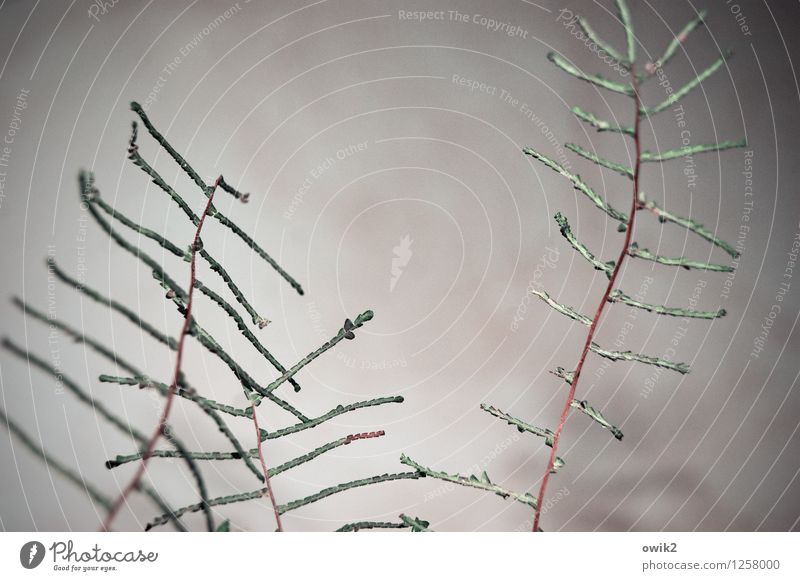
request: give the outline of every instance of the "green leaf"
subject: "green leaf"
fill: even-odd
[[[480,407],[483,410],[500,419],[504,420],[510,425],[517,427],[519,431],[532,433],[545,439],[545,445],[552,448],[554,444],[554,434],[549,428],[542,428],[529,424],[502,411],[492,406],[482,403]],[[557,456],[554,463],[553,472],[565,465],[564,461]],[[485,471],[483,475],[485,478],[484,483],[491,484]]]
[[[625,28],[627,49],[627,59],[628,63],[633,64],[636,62],[636,44],[634,31],[631,14],[625,0],[616,0],[616,3],[620,20]]]
[[[690,369],[689,366],[683,363],[675,363],[665,359],[634,353],[630,351],[610,351],[602,348],[597,344],[593,342],[590,346],[590,350],[603,357],[613,361],[624,360],[638,362],[672,370],[684,374],[689,373]]]
[[[666,99],[657,105],[651,108],[643,108],[640,115],[654,115],[670,107],[688,94],[719,69],[726,60],[732,56],[732,51],[726,51],[711,65],[685,85],[676,91],[672,92]]]
[[[596,44],[598,48],[605,52],[613,59],[624,65],[628,65],[630,64],[622,54],[618,52],[615,48],[600,38],[589,24],[585,18],[578,16],[577,20],[581,28],[589,39]]]
[[[589,198],[596,206],[602,210],[612,218],[620,222],[623,227],[623,231],[628,219],[627,215],[617,210],[612,207],[589,187],[577,174],[573,174],[569,172],[556,162],[529,147],[525,147],[522,152],[538,160],[548,167],[571,181],[575,189],[581,192]]]
[[[610,294],[608,298],[608,302],[619,302],[657,314],[681,317],[704,319],[714,319],[726,315],[726,309],[721,309],[714,311],[698,311],[698,310],[669,307],[644,303],[633,298],[623,293],[623,292],[615,288]]]
[[[661,68],[667,64],[676,53],[679,46],[684,43],[691,32],[703,23],[708,11],[700,10],[696,18],[692,20],[671,40],[662,56],[653,63],[649,63],[647,76],[652,76],[658,68]],[[641,79],[647,78],[646,76]]]
[[[736,148],[746,147],[746,140],[738,140],[736,141],[724,141],[719,143],[690,145],[677,149],[654,153],[647,151],[641,152],[641,161],[646,162],[659,162],[671,160],[702,153],[720,151]]]
[[[593,265],[596,270],[600,270],[610,277],[614,267],[614,262],[603,262],[599,260],[588,250],[586,246],[579,242],[574,235],[566,218],[559,212],[554,217],[559,226],[561,233],[573,247],[576,250],[588,261]]]
[[[585,400],[574,399],[571,403],[571,406],[578,409],[601,425],[602,426],[610,431],[617,440],[622,440],[623,434],[621,430],[607,421],[600,411],[593,407]]]
[[[631,179],[633,178],[633,170],[629,167],[603,158],[587,150],[576,144],[566,142],[565,147],[569,149],[584,158],[596,164],[614,171],[622,175]]]
[[[735,248],[720,238],[696,221],[678,216],[657,205],[657,203],[646,199],[643,193],[640,193],[640,208],[647,210],[656,215],[661,222],[672,222],[694,232],[698,235],[715,245],[721,248],[734,258],[738,258],[740,254]]]
[[[230,521],[231,520],[227,519],[224,521],[217,527],[216,532],[230,532]]]
[[[606,132],[606,131],[626,134],[632,136],[634,135],[634,131],[633,127],[616,125],[604,120],[599,119],[592,113],[584,111],[579,107],[576,106],[572,108],[572,112],[580,119],[594,127],[600,132]]]
[[[608,80],[598,75],[589,75],[580,70],[559,54],[551,51],[547,56],[548,59],[565,72],[579,79],[605,89],[632,97],[634,93],[631,86]]]
[[[575,310],[568,306],[558,303],[551,298],[547,292],[534,289],[529,291],[540,298],[555,310],[567,316],[572,319],[581,323],[587,326],[591,325],[592,320],[588,317],[575,311]]]
[[[401,463],[407,465],[416,469],[418,474],[423,475],[468,487],[476,488],[482,490],[493,493],[505,499],[510,498],[536,509],[536,498],[532,495],[528,493],[519,493],[495,484],[488,484],[482,481],[475,476],[467,477],[456,474],[455,475],[444,472],[439,472],[424,466],[416,462],[404,454],[402,454],[400,459]]]

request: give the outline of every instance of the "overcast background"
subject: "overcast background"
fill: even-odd
[[[304,390],[278,392],[311,417],[352,401],[401,393],[405,403],[360,410],[293,437],[266,442],[266,458],[272,466],[349,433],[386,429],[386,437],[342,447],[273,480],[279,503],[293,500],[339,482],[403,469],[400,453],[448,473],[482,472],[511,489],[537,491],[549,448],[480,410],[484,401],[536,425],[555,427],[567,391],[548,369],[574,368],[587,331],[526,293],[537,287],[586,314],[593,314],[607,281],[569,247],[552,218],[559,210],[580,238],[605,261],[616,257],[623,237],[610,221],[561,177],[520,152],[525,144],[563,162],[618,208],[629,208],[631,181],[577,158],[562,145],[573,141],[612,160],[630,161],[631,141],[616,134],[599,134],[573,117],[571,106],[631,124],[633,102],[558,72],[545,56],[552,49],[594,74],[620,78],[565,27],[566,9],[584,15],[609,42],[625,47],[611,1],[402,2],[353,0],[306,2],[33,2],[6,0],[0,3],[0,133],[7,139],[0,213],[2,334],[45,359],[147,434],[158,420],[161,402],[136,389],[97,382],[99,373],[118,373],[113,365],[15,309],[14,295],[93,336],[167,383],[175,354],[65,284],[49,280],[44,260],[50,251],[62,268],[138,311],[147,321],[176,337],[182,320],[145,268],[107,238],[78,203],[78,169],[93,169],[102,196],[120,210],[185,247],[194,230],[182,213],[125,158],[134,99],[145,105],[153,122],[209,182],[219,173],[252,196],[246,207],[220,193],[218,205],[304,285],[301,296],[217,222],[209,222],[202,238],[262,314],[274,322],[257,334],[287,367],[336,333],[345,318],[373,308],[375,319],[297,376]],[[696,11],[708,7],[707,27],[695,30],[668,68],[665,83],[679,88],[731,47],[736,57],[682,101],[690,144],[747,137],[748,148],[645,166],[641,190],[676,213],[690,216],[744,250],[735,275],[678,269],[631,258],[619,287],[652,303],[729,311],[720,321],[683,321],[613,305],[606,312],[598,343],[664,357],[692,364],[688,376],[590,356],[577,393],[624,430],[621,443],[581,413],[570,416],[558,451],[567,463],[549,482],[546,530],[797,530],[800,525],[798,347],[799,284],[789,252],[800,231],[798,147],[797,2],[660,2],[630,1],[640,46],[640,65],[657,56]],[[111,497],[128,482],[135,465],[106,471],[105,459],[135,451],[133,442],[26,361],[1,351],[0,394],[4,410],[49,451]],[[394,520],[400,512],[430,520],[434,530],[528,530],[532,514],[524,505],[428,478],[352,490],[285,515],[287,530],[332,530],[352,520]],[[0,527],[4,530],[95,530],[103,514],[80,489],[53,472],[4,430],[0,434]],[[731,257],[690,232],[641,213],[634,239],[656,253],[729,264]],[[246,400],[229,370],[191,340],[183,370],[204,395],[239,406]],[[200,297],[195,314],[260,382],[277,376],[208,299]],[[192,450],[230,448],[206,416],[180,401],[170,420]],[[175,507],[197,502],[197,493],[183,463],[153,459],[151,480]],[[212,497],[253,490],[259,484],[239,461],[202,463]],[[206,199],[143,130],[139,150],[199,213]],[[266,499],[218,508],[218,520],[231,517],[234,530],[272,530],[275,524]],[[682,145],[678,116],[670,108],[643,125],[646,149],[665,150]],[[158,511],[139,497],[115,526],[139,531]],[[266,403],[259,408],[262,426],[269,430],[292,424],[293,417]],[[139,240],[185,286],[188,265]],[[405,19],[400,11],[441,10],[444,19],[422,22]],[[198,275],[233,302],[221,281],[202,264]],[[644,88],[645,103],[656,104],[666,92],[653,80]],[[230,421],[246,446],[253,446],[252,423]],[[399,251],[409,259],[393,276],[392,260]],[[483,16],[506,25],[495,31],[481,24]],[[191,528],[203,528],[200,515],[191,516]]]

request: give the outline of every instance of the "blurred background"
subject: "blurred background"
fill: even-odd
[[[342,404],[399,393],[406,402],[352,412],[299,435],[266,442],[265,455],[272,466],[347,434],[383,429],[387,436],[339,448],[273,480],[278,502],[288,502],[340,482],[404,469],[399,454],[450,473],[486,473],[508,488],[536,493],[549,453],[542,441],[480,411],[484,401],[536,425],[556,427],[567,387],[548,370],[575,367],[587,331],[528,293],[537,288],[591,316],[608,281],[570,248],[552,217],[562,211],[578,237],[604,261],[616,258],[624,235],[566,180],[520,151],[529,145],[581,176],[616,208],[629,209],[631,182],[573,155],[564,145],[573,142],[612,160],[630,164],[632,144],[628,137],[594,131],[569,111],[576,105],[605,119],[632,124],[633,102],[565,75],[545,58],[554,50],[588,72],[626,81],[581,39],[572,15],[583,14],[601,36],[622,50],[626,42],[611,1],[536,2],[343,0],[323,1],[29,2],[0,2],[0,214],[2,334],[84,388],[129,423],[148,435],[158,421],[163,400],[133,387],[99,383],[98,374],[126,374],[65,334],[24,315],[11,301],[14,296],[99,340],[161,381],[168,383],[175,355],[125,319],[55,279],[44,264],[48,255],[77,280],[129,306],[166,335],[178,336],[182,318],[141,263],[113,243],[79,204],[78,170],[94,170],[102,197],[122,212],[184,247],[195,230],[176,205],[125,157],[136,99],[156,125],[208,182],[219,174],[251,196],[248,206],[221,195],[217,204],[305,287],[302,297],[229,231],[209,220],[202,239],[271,325],[255,333],[287,367],[337,333],[344,319],[372,308],[375,319],[298,374],[299,394],[285,384],[278,393],[311,417]],[[797,38],[790,31],[800,16],[797,2],[630,0],[642,64],[656,58],[687,22],[708,7],[707,25],[690,34],[661,79],[648,81],[642,97],[651,106],[695,77],[729,47],[736,56],[680,103],[643,123],[644,147],[652,151],[746,137],[748,147],[644,166],[642,191],[677,215],[690,216],[743,252],[736,262],[696,234],[642,212],[635,228],[635,241],[652,252],[738,266],[734,274],[679,269],[630,258],[618,286],[646,302],[729,313],[715,322],[671,318],[610,304],[596,340],[602,345],[689,363],[689,375],[590,356],[577,391],[626,434],[621,442],[579,412],[568,420],[558,452],[567,464],[550,480],[542,525],[547,530],[787,531],[800,529],[798,341],[800,282],[794,274],[800,233]],[[46,373],[5,349],[0,352],[1,406],[38,444],[112,498],[131,479],[135,464],[107,471],[103,462],[137,447]],[[429,479],[386,483],[346,492],[284,515],[286,530],[329,531],[356,520],[393,520],[401,513],[421,517],[440,531],[528,531],[532,515],[525,505]],[[96,530],[104,514],[80,488],[60,477],[4,430],[0,431],[0,529],[5,530]],[[238,406],[247,404],[237,380],[219,360],[190,339],[183,370],[202,395]],[[195,315],[257,380],[266,383],[278,376],[210,301],[199,295]],[[179,400],[169,420],[191,450],[229,450],[228,443],[198,408]],[[194,483],[182,462],[152,459],[148,479],[176,508],[198,501]],[[199,214],[206,199],[148,134],[140,130],[139,151]],[[255,490],[259,484],[240,461],[202,462],[211,497]],[[273,530],[271,507],[265,499],[215,508],[218,521],[230,517],[233,530]],[[148,240],[123,232],[186,286],[189,267]],[[158,511],[136,495],[114,526],[139,531]],[[258,411],[263,429],[292,425],[293,417],[267,402]],[[236,304],[218,277],[200,262],[199,277]],[[248,447],[254,442],[251,422],[231,420],[231,427]],[[186,523],[202,530],[202,516],[195,513]]]

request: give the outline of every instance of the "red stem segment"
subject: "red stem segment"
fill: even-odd
[[[633,194],[630,214],[628,219],[624,243],[614,267],[604,294],[592,320],[581,356],[574,372],[567,399],[563,408],[559,423],[554,433],[548,464],[540,485],[532,529],[533,533],[539,531],[539,523],[547,485],[554,466],[559,440],[568,416],[576,391],[581,371],[585,362],[602,315],[608,302],[608,298],[614,287],[617,278],[630,247],[636,213],[639,208],[638,198],[641,157],[640,122],[640,105],[639,84],[636,76],[635,67],[632,65],[630,70],[635,103],[635,116],[633,137],[635,149],[635,162],[633,170]]]
[[[177,389],[177,385],[180,375],[185,341],[189,330],[193,301],[193,293],[196,282],[196,254],[204,221],[211,209],[214,195],[223,177],[219,176],[210,191],[205,209],[200,217],[191,248],[190,273],[190,279],[183,324],[178,343],[173,377],[162,414],[158,424],[148,443],[138,468],[133,478],[112,505],[102,525],[101,531],[109,531],[112,523],[131,492],[138,487],[157,443],[161,436],[165,434],[168,419]]]
[[[262,439],[257,417],[256,408],[255,404],[252,404],[253,420],[256,432],[258,454],[261,465],[263,471],[265,486],[272,505],[277,526],[277,532],[283,532],[283,527],[277,502],[272,488],[267,465],[262,450]]]

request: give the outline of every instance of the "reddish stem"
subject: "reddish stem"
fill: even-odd
[[[633,170],[633,194],[630,215],[628,219],[624,243],[614,267],[601,301],[592,320],[585,344],[571,382],[567,398],[561,414],[559,423],[554,433],[552,446],[546,470],[542,479],[539,490],[532,529],[533,532],[538,532],[542,506],[549,478],[554,466],[559,441],[575,395],[581,371],[585,362],[602,315],[608,302],[609,297],[630,247],[636,213],[639,208],[638,196],[641,159],[640,118],[640,105],[639,84],[637,79],[634,64],[631,68],[632,87],[634,92],[635,110],[634,132],[633,136],[635,147],[635,162]]]
[[[277,502],[272,489],[268,468],[262,450],[262,440],[258,422],[255,403],[251,405],[253,416],[253,420],[256,432],[258,454],[261,465],[263,471],[265,486],[272,505],[277,526],[277,532],[283,532],[283,527]]]
[[[355,434],[351,434],[346,437],[345,444],[348,444],[356,440],[376,438],[381,437],[385,435],[385,430],[378,430],[380,431],[367,432]]]
[[[164,434],[176,391],[178,380],[180,376],[185,340],[188,334],[193,303],[193,293],[196,282],[196,252],[199,244],[201,231],[206,217],[212,207],[213,197],[223,177],[219,176],[210,190],[207,203],[198,223],[191,248],[190,271],[190,280],[184,316],[184,320],[178,342],[173,377],[162,414],[158,424],[148,442],[140,464],[133,478],[112,505],[102,525],[101,531],[109,531],[112,523],[130,493],[138,487],[157,443],[160,438]]]

